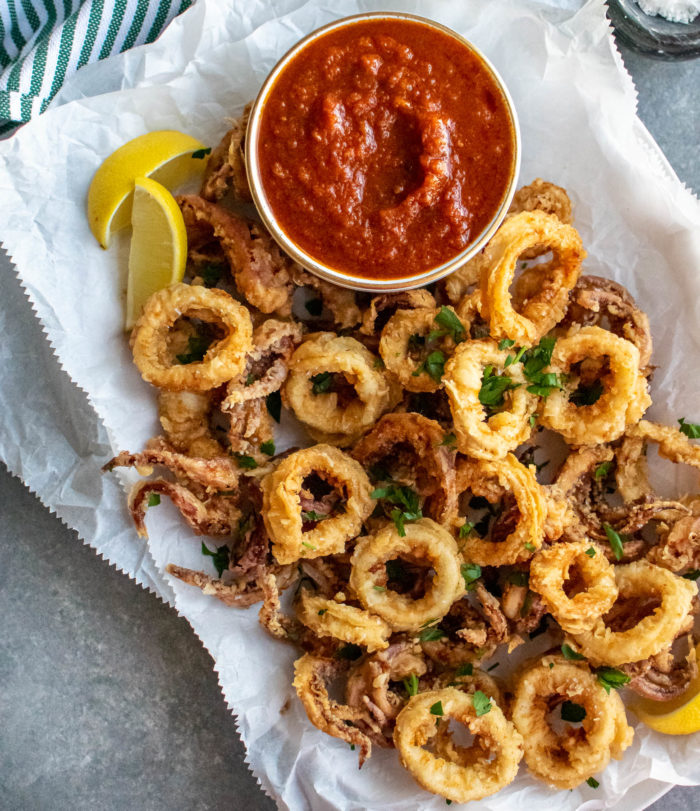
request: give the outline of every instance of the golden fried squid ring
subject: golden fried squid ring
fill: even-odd
[[[601,549],[585,541],[556,544],[537,553],[531,562],[529,588],[540,595],[550,611],[564,631],[571,634],[580,633],[591,629],[599,618],[611,608],[618,594],[614,571]],[[565,588],[567,581],[576,589],[576,593],[570,597]]]
[[[490,796],[511,782],[515,778],[523,752],[523,738],[496,704],[492,702],[489,711],[478,717],[473,696],[451,687],[413,695],[397,717],[394,740],[402,764],[423,788],[458,803],[464,803]],[[465,725],[475,738],[474,744],[468,748],[455,745],[448,732],[438,733],[447,726],[450,718]],[[442,755],[422,748],[440,734]],[[442,715],[433,714],[437,704],[442,710]]]
[[[252,347],[252,326],[249,311],[223,290],[179,284],[155,292],[148,300],[132,332],[132,347],[134,362],[145,380],[159,387],[173,391],[207,391],[239,375],[245,365],[245,357]],[[170,355],[167,340],[168,334],[181,316],[193,317],[222,328],[225,335],[209,347],[202,361],[183,364],[174,362]]]
[[[387,322],[382,331],[379,346],[379,352],[386,367],[398,380],[405,389],[412,392],[434,392],[440,387],[440,383],[424,369],[424,362],[434,352],[442,352],[443,356],[452,350],[454,343],[450,337],[444,335],[429,342],[428,337],[431,332],[440,331],[440,326],[434,319],[440,312],[440,308],[418,308],[411,310],[397,310]]]
[[[358,341],[349,337],[340,337],[332,333],[318,333],[309,338],[297,348],[290,360],[290,372],[283,389],[284,400],[304,424],[315,439],[343,447],[350,444],[369,429],[383,413],[389,410],[395,401],[395,394],[384,372],[376,368],[375,357]]]
[[[598,327],[583,327],[579,332],[556,341],[549,370],[568,376],[562,390],[553,390],[543,402],[540,423],[563,436],[567,443],[578,446],[600,444],[617,440],[627,427],[637,422],[651,402],[644,377],[639,370],[639,351],[632,343]],[[609,370],[599,380],[604,390],[593,404],[578,406],[569,399],[579,386],[580,377],[572,371],[572,366],[587,359],[608,359]]]
[[[500,350],[495,342],[490,340],[476,340],[461,343],[446,366],[443,380],[449,399],[459,451],[479,459],[499,459],[528,439],[531,433],[530,417],[534,414],[538,403],[537,396],[527,391],[528,383],[524,377],[522,364],[514,364],[504,369],[507,358],[512,355],[506,350]],[[479,400],[485,372],[490,367],[494,374],[502,370],[504,375],[510,378],[512,386],[518,386],[504,391],[502,405],[493,407],[499,409],[489,417],[489,408]]]
[[[436,304],[435,299],[428,290],[420,288],[418,289],[410,290],[393,293],[386,293],[373,297],[368,308],[364,314],[360,331],[364,335],[373,336],[381,332],[388,321],[398,310],[408,311],[418,309],[435,308]]]
[[[485,250],[481,279],[482,313],[490,326],[491,337],[497,340],[507,338],[528,346],[537,343],[564,315],[567,309],[569,292],[577,282],[585,253],[579,235],[572,226],[562,223],[557,217],[537,210],[513,215],[505,220]],[[555,261],[539,266],[542,282],[537,291],[524,302],[519,313],[514,308],[511,299],[510,287],[514,279],[517,260],[523,253],[537,247],[540,253],[554,251]]]
[[[469,491],[494,503],[501,495],[510,495],[515,501],[518,516],[514,527],[504,539],[496,541],[480,537],[473,529],[460,544],[460,549],[465,558],[479,565],[496,566],[509,565],[528,560],[542,544],[547,513],[547,503],[543,489],[536,479],[532,470],[521,464],[511,453],[499,462],[459,460],[457,471],[457,493]],[[510,521],[505,523],[510,528]]]
[[[330,312],[335,329],[339,330],[353,328],[362,320],[362,313],[358,305],[355,291],[333,284],[305,271],[299,265],[294,265],[291,270],[292,281],[296,287],[313,289],[319,294],[324,308]]]
[[[370,496],[371,486],[366,473],[356,461],[335,447],[327,445],[317,445],[296,452],[284,458],[277,468],[262,479],[264,522],[273,545],[271,550],[280,564],[290,563],[302,558],[314,558],[343,552],[346,543],[359,533],[365,520],[374,509],[374,503]],[[344,511],[318,521],[312,529],[304,533],[301,497],[305,479],[315,473],[341,493]]]
[[[208,393],[182,391],[174,392],[160,389],[158,400],[159,418],[168,443],[178,451],[192,456],[210,459],[226,454],[223,447],[212,433],[209,420],[212,409],[212,400]]]
[[[697,591],[697,585],[645,560],[639,560],[629,564],[615,567],[615,576],[619,593],[618,600],[639,601],[641,612],[645,610],[645,603],[657,603],[653,610],[627,630],[617,631],[607,625],[605,617],[597,617],[592,629],[572,636],[582,654],[595,664],[603,664],[615,667],[625,663],[641,661],[655,655],[670,646],[683,627]]]
[[[360,608],[340,603],[319,595],[313,595],[306,589],[302,589],[297,610],[298,619],[320,637],[328,636],[350,643],[363,646],[370,652],[382,650],[388,647],[388,639],[391,634],[390,626],[381,619]]]
[[[457,509],[455,482],[455,452],[445,445],[445,432],[438,422],[413,412],[385,414],[369,433],[364,436],[352,451],[352,455],[367,469],[375,465],[385,468],[393,481],[415,487],[419,495],[426,499],[423,509],[424,514],[442,524],[454,519]]]
[[[360,768],[371,753],[371,740],[357,727],[358,723],[364,725],[368,719],[367,711],[340,704],[329,697],[325,682],[334,680],[344,668],[344,663],[315,656],[307,653],[294,663],[295,676],[293,684],[312,724],[322,731],[334,737],[344,740],[359,750],[359,762]]]
[[[588,778],[605,768],[611,758],[620,759],[625,749],[631,744],[634,732],[627,723],[624,706],[617,692],[612,689],[609,695],[584,663],[568,661],[559,656],[547,656],[538,662],[527,667],[518,677],[512,709],[512,720],[524,740],[524,755],[528,768],[537,778],[560,789],[574,788]],[[547,716],[564,701],[569,701],[584,708],[586,714],[579,729],[568,725],[560,735],[552,727]]]
[[[460,572],[461,562],[456,542],[448,532],[432,520],[425,518],[405,524],[405,535],[401,537],[393,523],[388,523],[373,535],[359,538],[351,560],[350,586],[364,607],[387,621],[395,631],[418,630],[422,626],[444,616],[452,604],[464,592],[464,582]],[[400,594],[386,587],[388,579],[385,563],[400,557],[414,564],[431,566],[435,573],[423,598],[415,599],[406,594]]]
[[[620,494],[626,503],[641,499],[654,497],[654,492],[648,477],[648,466],[645,447],[649,442],[658,444],[658,451],[660,456],[677,464],[685,464],[700,469],[700,445],[694,444],[677,428],[643,420],[628,430],[617,452],[616,481]]]
[[[244,109],[241,118],[234,122],[233,126],[223,137],[220,143],[214,148],[209,157],[200,194],[204,198],[212,202],[217,202],[224,197],[232,189],[237,200],[250,201],[251,197],[246,173],[244,152],[245,140],[252,103],[248,103]]]

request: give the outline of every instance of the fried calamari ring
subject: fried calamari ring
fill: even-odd
[[[565,632],[575,634],[591,629],[598,619],[611,608],[618,594],[614,570],[601,550],[585,541],[556,544],[537,553],[531,562],[529,588],[541,596],[550,611]],[[569,582],[577,591],[570,597],[565,587]]]
[[[376,368],[374,356],[358,341],[349,337],[340,337],[332,333],[318,333],[310,337],[296,349],[290,361],[290,372],[283,389],[284,398],[299,420],[305,424],[313,437],[340,446],[348,445],[369,429],[384,412],[388,411],[395,401],[395,394],[383,371]]]
[[[395,482],[414,487],[420,496],[426,499],[422,509],[425,514],[443,525],[453,519],[457,510],[455,483],[455,452],[445,445],[445,433],[440,424],[417,413],[408,412],[385,414],[368,434],[364,436],[352,451],[352,455],[367,469],[379,464]]]
[[[524,740],[524,757],[530,771],[538,778],[551,785],[561,789],[573,788],[589,777],[605,768],[611,757],[618,759],[633,740],[633,730],[628,726],[622,701],[614,689],[608,695],[585,663],[568,661],[558,656],[547,656],[523,670],[517,681],[512,711],[513,722]],[[585,714],[579,729],[569,726],[560,734],[556,733],[548,719],[549,713],[565,700],[572,702],[584,708]]]
[[[425,518],[405,524],[405,536],[401,536],[393,523],[388,523],[376,533],[359,539],[351,560],[350,586],[364,607],[387,621],[395,631],[418,630],[427,622],[431,622],[445,615],[452,604],[464,591],[464,583],[460,571],[460,560],[456,541],[446,530],[430,519]],[[431,567],[436,573],[427,585],[425,595],[417,600],[386,587],[388,579],[385,564],[398,557],[416,564]]]
[[[160,389],[158,398],[159,418],[167,441],[178,451],[192,456],[210,459],[222,456],[225,452],[221,444],[212,433],[209,420],[212,409],[212,400],[208,393],[182,391],[174,392]]]
[[[336,330],[348,329],[356,326],[362,320],[362,313],[358,305],[355,291],[335,285],[305,271],[299,265],[294,265],[291,270],[292,281],[297,288],[313,289],[318,293],[322,301],[323,308],[328,310],[332,317],[333,325]]]
[[[394,740],[402,764],[423,788],[455,802],[462,803],[490,796],[511,782],[516,776],[523,751],[522,737],[496,704],[492,703],[489,711],[479,716],[474,706],[473,696],[451,687],[413,695],[397,717]],[[467,748],[443,741],[442,749],[447,757],[432,753],[423,747],[433,739],[442,727],[446,727],[449,718],[465,725],[475,738],[474,744]],[[433,711],[437,704],[442,708],[442,715],[436,716]]]
[[[607,625],[605,617],[598,617],[590,630],[573,636],[578,648],[591,662],[615,667],[625,663],[643,660],[655,655],[671,645],[686,621],[693,599],[697,593],[697,585],[645,560],[639,560],[632,563],[615,567],[615,576],[619,593],[618,600],[639,602],[642,611],[649,609],[643,604],[656,604],[652,612],[647,614],[631,627],[625,630],[617,631]]]
[[[290,563],[302,558],[312,558],[344,552],[346,542],[359,534],[363,522],[372,512],[374,504],[370,496],[371,486],[366,473],[356,461],[333,446],[315,445],[285,457],[275,470],[263,479],[263,518],[273,545],[273,553],[280,564]],[[315,473],[341,493],[344,511],[319,521],[313,528],[305,532],[300,499],[305,479]]]
[[[252,347],[252,323],[247,309],[222,290],[184,284],[177,284],[156,292],[148,299],[132,333],[132,347],[134,362],[145,380],[159,387],[173,391],[207,391],[237,376],[245,365],[245,356]],[[225,334],[209,347],[202,361],[183,364],[173,362],[168,349],[167,335],[181,316],[189,316],[221,328]]]
[[[653,563],[674,572],[679,573],[685,570],[700,568],[700,498],[688,499],[688,505],[692,514],[675,520],[666,532],[662,534],[659,544],[650,550],[647,557]]]
[[[530,418],[537,408],[538,398],[528,391],[521,364],[511,364],[504,373],[517,388],[506,389],[502,395],[502,406],[493,406],[501,409],[489,416],[489,408],[479,400],[486,371],[502,370],[510,353],[506,350],[500,350],[495,342],[490,340],[477,340],[460,343],[446,367],[443,380],[449,399],[459,451],[479,459],[499,459],[529,438],[531,431]]]
[[[320,637],[327,636],[364,647],[370,652],[382,650],[388,647],[388,639],[391,634],[390,626],[379,618],[357,607],[347,605],[325,597],[311,594],[307,589],[301,589],[297,612],[298,619]]]
[[[492,503],[504,494],[514,498],[517,517],[513,529],[509,520],[504,521],[506,528],[511,530],[502,541],[480,537],[473,529],[460,544],[461,553],[469,560],[480,565],[495,566],[510,565],[530,559],[535,551],[541,547],[544,535],[544,527],[547,516],[547,504],[543,490],[537,481],[532,470],[521,464],[511,453],[497,462],[460,460],[457,469],[457,493],[470,491],[475,495],[485,498]]]
[[[617,440],[627,427],[639,421],[644,411],[651,403],[645,378],[639,371],[639,351],[632,343],[598,327],[583,327],[579,332],[556,341],[548,371],[567,375],[563,390],[553,390],[543,402],[540,423],[562,435],[567,443],[578,446],[600,444]],[[579,384],[580,378],[573,369],[574,365],[588,358],[602,360],[607,358],[609,369],[599,380],[603,390],[598,399],[590,405],[577,406],[571,399]]]
[[[419,308],[411,310],[397,310],[387,322],[382,331],[379,347],[379,352],[386,367],[407,390],[413,392],[435,392],[440,386],[440,381],[425,370],[425,360],[435,353],[441,353],[443,364],[445,355],[453,349],[454,343],[450,337],[444,336],[432,340],[428,339],[431,332],[439,331],[440,326],[434,319],[442,311],[438,308]]]
[[[243,111],[241,118],[237,120],[210,154],[200,194],[204,198],[212,202],[217,202],[225,196],[231,189],[239,200],[250,201],[251,197],[246,173],[244,152],[245,140],[252,103],[247,104]]]
[[[312,724],[322,731],[357,747],[359,751],[359,762],[360,768],[371,753],[371,740],[357,727],[369,721],[367,712],[357,708],[340,704],[329,697],[325,682],[334,680],[345,667],[344,663],[315,656],[307,653],[294,663],[295,676],[293,684]]]
[[[484,251],[485,260],[481,276],[482,314],[489,323],[491,335],[496,340],[506,338],[514,340],[521,345],[534,345],[565,315],[569,292],[577,282],[585,253],[579,235],[573,227],[563,223],[556,217],[540,211],[518,213],[507,218]],[[527,250],[536,247],[543,253],[552,250],[556,256],[552,262],[539,266],[542,282],[538,291],[524,302],[520,312],[516,311],[511,300],[510,288],[515,275],[517,259]]]
[[[373,336],[381,332],[388,321],[398,310],[408,311],[418,309],[435,308],[436,304],[435,299],[427,289],[417,289],[392,293],[386,293],[373,297],[368,308],[364,314],[360,331],[364,335]]]
[[[465,673],[458,668],[454,670],[449,670],[441,674],[434,680],[432,689],[439,690],[448,687],[454,687],[466,693],[472,694],[478,690],[482,692],[497,704],[501,709],[506,710],[507,706],[506,696],[500,683],[493,677],[474,664],[469,673]]]
[[[536,178],[532,183],[522,187],[516,191],[510,206],[508,213],[510,215],[538,210],[557,217],[562,223],[571,224],[573,220],[571,202],[565,189],[540,178]]]

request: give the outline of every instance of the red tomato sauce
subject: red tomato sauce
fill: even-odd
[[[281,229],[304,251],[332,268],[363,278],[386,279],[414,276],[444,263],[475,241],[500,208],[508,187],[515,162],[515,133],[505,96],[481,58],[447,33],[415,21],[387,19],[357,21],[321,36],[304,47],[280,73],[265,101],[261,115],[258,158],[264,192]]]

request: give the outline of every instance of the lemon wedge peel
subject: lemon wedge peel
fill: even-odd
[[[683,735],[700,731],[700,674],[691,683],[686,691],[680,696],[667,702],[658,702],[646,699],[640,699],[631,704],[631,708],[641,721],[654,730],[669,735]],[[700,661],[700,643],[695,650],[697,656]]]
[[[125,329],[131,329],[138,318],[146,301],[154,292],[183,280],[187,257],[187,233],[182,213],[172,194],[161,184],[151,178],[137,178],[134,182],[134,194],[132,212],[132,237],[129,258]]]
[[[200,141],[186,134],[172,130],[160,130],[139,136],[121,146],[105,159],[95,173],[88,192],[87,212],[90,229],[101,246],[106,249],[109,245],[113,234],[131,222],[134,181],[136,177],[149,177],[169,188],[174,188],[203,172],[207,163],[206,157],[209,152]]]

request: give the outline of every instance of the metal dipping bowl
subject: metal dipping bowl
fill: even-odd
[[[251,111],[246,139],[245,158],[250,190],[259,215],[272,236],[284,251],[307,270],[328,281],[347,288],[375,292],[402,291],[426,285],[449,275],[478,253],[492,237],[506,215],[514,194],[520,169],[521,138],[517,116],[512,99],[501,77],[486,57],[472,44],[456,32],[434,21],[411,14],[387,12],[379,12],[351,16],[337,21],[316,30],[301,40],[281,58],[264,82],[256,98]],[[484,229],[461,251],[444,263],[418,274],[403,278],[381,279],[364,278],[333,268],[307,252],[292,240],[279,225],[264,190],[260,169],[258,149],[261,121],[267,99],[283,71],[307,45],[334,30],[368,20],[378,19],[404,20],[424,25],[447,34],[479,57],[503,93],[512,123],[514,139],[514,156],[512,173],[496,214]]]

